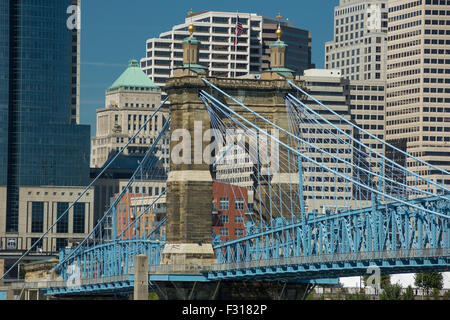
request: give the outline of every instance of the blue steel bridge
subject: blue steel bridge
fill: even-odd
[[[131,191],[152,177],[154,165],[161,150],[161,141],[169,135],[170,119],[166,123],[132,177],[88,236],[75,248],[62,250],[56,268],[60,281],[49,282],[43,290],[47,295],[57,296],[131,293],[133,289],[135,256],[144,253],[149,259],[149,280],[151,291],[159,282],[280,281],[304,282],[325,281],[339,277],[364,275],[369,266],[378,266],[382,272],[387,274],[434,271],[448,271],[450,250],[450,191],[444,183],[450,173],[423,161],[381,140],[323,104],[293,82],[288,81],[293,91],[285,96],[287,128],[281,127],[204,78],[206,89],[198,93],[209,115],[211,127],[218,137],[233,131],[233,142],[217,139],[221,151],[217,154],[211,170],[232,173],[235,167],[226,162],[241,151],[253,165],[254,170],[247,174],[253,184],[249,191],[253,196],[253,203],[245,203],[246,230],[244,234],[235,240],[224,242],[212,236],[212,242],[216,261],[213,265],[162,264],[162,255],[166,242],[166,219],[162,220],[149,231],[143,227],[145,214],[154,211],[164,192],[149,203],[142,200],[142,210],[136,211],[132,220],[120,204],[123,198],[134,198],[138,204],[142,195],[134,195]],[[366,134],[382,145],[384,149],[373,149],[355,138],[355,132]],[[276,166],[266,161],[274,149],[277,156]],[[159,113],[159,107],[134,137]],[[126,219],[126,228],[117,228],[117,224]],[[70,285],[76,276],[79,280],[78,286]],[[389,150],[391,156],[385,157],[385,150]],[[225,177],[221,182],[233,182]],[[233,194],[237,199],[243,195]],[[306,99],[314,102],[305,104]]]

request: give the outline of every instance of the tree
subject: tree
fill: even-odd
[[[443,277],[442,273],[432,272],[428,273],[419,273],[415,274],[415,286],[427,291],[427,293],[428,293],[430,289],[436,289],[441,290],[443,287]]]
[[[380,285],[381,289],[384,289],[391,284],[391,276],[389,275],[381,275],[380,281]],[[370,276],[366,275],[363,278],[365,288],[366,287],[368,286],[367,282],[369,277]]]
[[[401,285],[397,284],[388,284],[383,290],[383,292],[380,297],[380,300],[400,300],[401,298],[401,293],[402,289]]]
[[[346,295],[345,300],[367,300],[367,298],[364,292],[358,292],[354,294],[350,294]]]
[[[440,290],[436,288],[434,288],[432,294],[434,300],[440,300],[440,292],[439,292]]]
[[[442,299],[443,300],[450,300],[450,291],[446,291],[443,296]]]
[[[414,300],[415,298],[415,296],[413,288],[410,286],[409,285],[406,289],[405,293],[402,294],[401,299],[404,300]]]

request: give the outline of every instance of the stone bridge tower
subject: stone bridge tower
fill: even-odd
[[[203,133],[210,128],[210,119],[206,108],[199,96],[200,91],[209,89],[202,79],[207,77],[207,68],[199,64],[199,49],[200,43],[193,35],[194,27],[191,23],[189,27],[190,36],[183,41],[183,65],[174,70],[174,76],[166,81],[165,90],[168,94],[170,103],[171,129],[171,156],[170,171],[167,183],[167,242],[163,255],[163,264],[206,265],[214,262],[214,254],[212,248],[211,216],[212,212],[212,177],[209,165],[203,162],[203,150],[211,141],[202,141]],[[278,40],[271,45],[272,64],[270,69],[263,72],[260,79],[251,79],[207,78],[207,80],[239,100],[244,104],[282,128],[288,129],[288,122],[284,97],[293,90],[286,81],[294,79],[293,72],[285,67],[285,57],[287,46],[281,39],[282,32],[280,26],[277,31]],[[270,192],[278,194],[276,186],[290,182],[298,186],[298,174],[269,174],[263,168],[256,174],[265,175],[268,181],[273,180],[275,185]],[[250,113],[244,112],[232,99],[222,98],[228,106],[235,108],[245,117],[253,122],[254,118]],[[265,196],[261,199],[255,198],[255,202],[261,202],[268,205],[269,197]],[[185,154],[180,153],[178,147],[181,143],[184,147]],[[267,190],[261,194],[269,194],[269,186],[260,185]],[[257,120],[258,126],[267,127],[262,121]],[[280,132],[280,141],[286,141],[286,137]],[[281,167],[281,172],[288,172]]]
[[[293,91],[286,80],[294,78],[292,71],[285,67],[284,57],[287,47],[281,40],[281,27],[278,31],[279,40],[271,46],[271,54],[277,57],[273,59],[272,67],[261,75],[261,79],[236,79],[207,77],[207,68],[199,64],[199,51],[200,43],[193,35],[195,26],[189,25],[190,36],[183,41],[183,65],[174,70],[174,76],[166,81],[165,90],[168,94],[170,103],[171,130],[171,156],[170,171],[167,183],[167,200],[166,245],[163,253],[162,264],[175,265],[185,265],[179,271],[186,275],[201,276],[199,268],[206,268],[216,262],[212,245],[212,189],[213,179],[210,166],[203,161],[203,149],[211,143],[202,139],[204,133],[211,128],[209,114],[199,95],[200,91],[209,89],[202,78],[206,78],[210,82],[228,93],[255,111],[284,129],[288,129],[288,122],[285,103],[286,94]],[[272,282],[247,282],[243,288],[242,282],[196,282],[193,286],[188,282],[158,282],[161,297],[182,299],[239,299],[243,298],[270,299],[278,298],[297,299],[307,296],[309,285],[298,283],[289,283],[282,285]],[[289,175],[276,173],[268,176],[268,181],[275,181],[277,186],[282,182],[281,187],[290,182],[298,185],[298,174]],[[249,112],[244,112],[233,100],[222,97],[222,101],[253,122],[254,118]],[[253,200],[266,203],[270,200],[266,198]],[[286,141],[286,137],[280,133],[280,140]],[[257,122],[259,126],[265,127],[261,121]],[[268,174],[262,169],[258,174]],[[260,186],[268,191],[268,185]],[[271,192],[280,192],[272,187]]]

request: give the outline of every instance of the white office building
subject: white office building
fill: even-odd
[[[325,48],[325,69],[338,69],[342,71],[342,76],[350,80],[376,80],[378,81],[386,79],[386,47],[388,24],[388,13],[387,0],[340,0],[339,6],[335,7],[334,16],[334,40],[326,43]]]
[[[174,26],[170,31],[162,33],[158,38],[148,39],[146,43],[146,57],[141,60],[141,67],[154,83],[163,87],[167,78],[171,77],[174,68],[182,64],[183,52],[181,43],[189,34],[187,29],[192,20],[195,27],[195,36],[201,43],[199,59],[201,64],[208,67],[209,76],[226,77],[242,76],[253,73],[258,75],[261,71],[269,68],[269,44],[276,40],[275,31],[280,21],[282,25],[286,43],[289,47],[286,60],[287,67],[299,73],[311,67],[311,35],[308,31],[296,28],[291,21],[265,17],[251,13],[245,13],[205,11],[188,15],[183,24]],[[237,46],[234,45],[236,21],[237,15],[245,33],[240,36]]]

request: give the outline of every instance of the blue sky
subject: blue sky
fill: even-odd
[[[174,25],[183,23],[187,12],[192,8],[194,12],[204,10],[249,12],[274,17],[280,12],[286,18],[292,21],[296,27],[309,30],[312,35],[312,59],[318,68],[323,68],[324,52],[324,43],[332,39],[333,35],[333,8],[338,4],[339,0],[317,0],[313,1],[299,0],[295,1],[289,0],[268,1],[246,0],[208,1],[204,0],[186,1],[175,0],[167,1],[137,0],[82,0],[81,47],[81,110],[80,123],[91,125],[91,134],[95,135],[96,115],[95,110],[104,106],[104,99],[105,91],[123,71],[130,59],[139,59],[145,56],[145,43],[148,38],[158,37],[160,33],[170,30]]]

